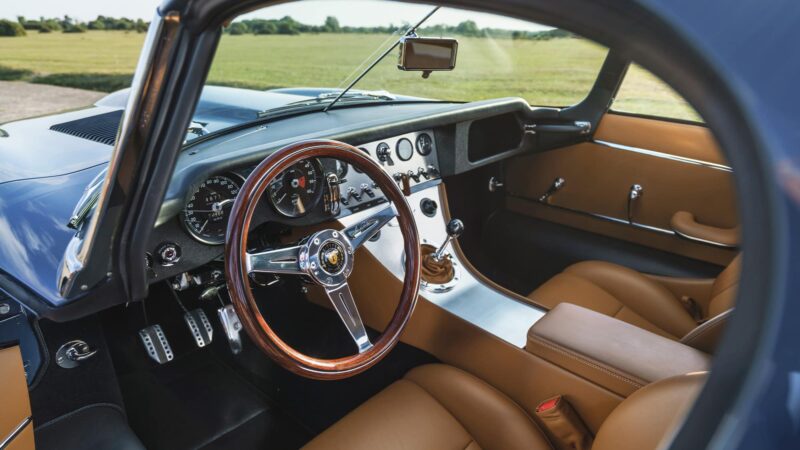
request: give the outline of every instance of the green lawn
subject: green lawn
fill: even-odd
[[[356,87],[364,89],[384,89],[395,93],[442,99],[466,101],[509,96],[521,97],[536,105],[564,106],[575,103],[585,96],[595,79],[606,52],[604,48],[582,39],[559,39],[540,41],[461,37],[459,41],[458,64],[453,72],[433,73],[429,79],[423,80],[418,72],[403,72],[396,69],[396,52],[389,56]],[[209,83],[264,89],[279,87],[337,87],[389,37],[384,35],[333,34],[306,34],[297,36],[260,36],[248,35],[223,37],[209,77]],[[129,84],[144,38],[144,34],[95,31],[81,34],[33,34],[17,38],[0,38],[0,79],[19,78],[37,82],[105,91],[112,91]],[[640,68],[633,68],[620,96],[619,106],[622,110],[684,118],[696,118],[689,107],[657,79]]]

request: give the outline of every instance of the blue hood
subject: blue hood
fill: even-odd
[[[0,184],[18,180],[51,177],[70,173],[109,162],[112,147],[107,140],[94,140],[79,133],[65,133],[50,128],[106,114],[110,117],[120,113],[125,107],[129,93],[129,88],[111,94],[98,101],[94,106],[81,110],[7,123],[0,126]],[[297,88],[268,91],[259,91],[228,87],[206,86],[203,90],[193,121],[202,124],[207,132],[211,132],[257,119],[259,111],[275,108],[314,97],[332,89]],[[110,131],[112,141],[117,127]]]

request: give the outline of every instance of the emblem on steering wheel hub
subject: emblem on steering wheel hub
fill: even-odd
[[[346,257],[344,247],[338,242],[331,240],[323,244],[319,252],[319,258],[322,269],[329,274],[337,274],[341,271],[345,264]]]
[[[301,269],[305,271],[311,279],[321,285],[330,286],[337,286],[345,282],[353,269],[353,246],[349,239],[342,233],[334,230],[323,230],[311,236],[300,248],[299,259]]]

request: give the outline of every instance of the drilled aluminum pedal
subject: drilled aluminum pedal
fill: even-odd
[[[189,311],[184,314],[184,319],[192,334],[198,347],[202,348],[210,344],[213,339],[213,328],[205,313],[202,309],[199,308]]]
[[[242,350],[242,344],[240,334],[242,327],[239,317],[234,309],[233,305],[227,305],[217,310],[219,319],[223,326],[231,350],[233,354],[239,354]]]
[[[139,330],[139,336],[150,358],[160,364],[165,364],[173,359],[174,355],[163,331],[159,325],[155,324]]]

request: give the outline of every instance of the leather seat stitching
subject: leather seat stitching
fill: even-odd
[[[632,378],[635,378],[633,377],[603,365],[598,362],[589,359],[572,351],[537,335],[531,333],[528,337],[547,347],[579,362],[606,373],[611,376],[631,385],[637,388],[637,389],[643,387],[644,383],[640,383]]]
[[[506,400],[523,415],[534,428],[544,439],[550,445],[551,449],[555,447],[547,435],[533,418],[527,413],[525,409],[513,400],[511,399],[495,387],[490,385],[484,381],[466,372],[463,372],[468,376],[476,378],[478,382],[483,383],[491,390],[497,393],[501,398]],[[404,377],[404,380],[408,381],[419,387],[439,404],[444,409],[463,427],[476,443],[480,446],[480,442],[477,441],[470,431],[453,412],[449,409],[431,392],[415,381]]]
[[[463,428],[470,439],[464,447],[466,449],[472,441],[477,442],[471,432],[459,418],[448,408],[434,395],[428,390],[426,388],[415,381],[407,378],[403,379],[411,383],[419,388],[439,405]]]

